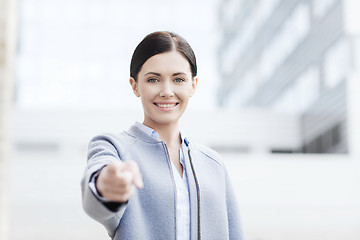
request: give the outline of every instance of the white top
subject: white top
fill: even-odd
[[[177,232],[176,230],[177,239],[182,240],[190,240],[190,202],[188,184],[186,173],[185,165],[183,161],[184,157],[182,152],[180,149],[180,162],[183,168],[182,178],[179,173],[172,162],[172,169],[175,180],[176,187],[177,193],[176,216],[176,224]]]

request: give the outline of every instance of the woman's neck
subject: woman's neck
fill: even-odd
[[[168,146],[175,147],[179,147],[181,144],[181,139],[180,134],[177,123],[169,124],[152,124],[146,123],[144,120],[143,124],[155,130],[159,135],[159,139],[165,141],[165,142]]]

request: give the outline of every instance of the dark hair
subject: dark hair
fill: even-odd
[[[158,32],[154,32],[146,36],[139,44],[136,48],[132,56],[130,67],[130,76],[134,78],[137,82],[137,76],[141,69],[144,63],[151,57],[158,54],[175,50],[182,54],[186,58],[190,65],[192,76],[194,78],[197,74],[197,68],[195,55],[190,45],[184,38],[177,34],[171,32],[165,31],[160,31]]]

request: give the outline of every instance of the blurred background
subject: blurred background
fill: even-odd
[[[106,231],[102,226],[84,214],[81,204],[80,180],[86,164],[87,144],[91,137],[102,132],[120,133],[136,121],[142,121],[141,103],[133,94],[128,82],[131,55],[136,46],[148,33],[158,30],[167,30],[177,32],[188,40],[197,55],[199,78],[198,88],[181,123],[182,129],[194,141],[210,146],[222,155],[234,185],[240,207],[246,240],[305,240],[360,239],[360,35],[360,2],[355,0],[174,0],[170,1],[160,0],[102,0],[0,0],[0,240],[37,239],[107,239]]]

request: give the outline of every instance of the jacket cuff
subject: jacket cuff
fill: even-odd
[[[96,198],[109,210],[113,212],[115,212],[119,211],[122,206],[126,205],[127,202],[123,203],[110,201],[103,197],[98,191],[96,187],[96,182],[97,178],[99,175],[102,168],[95,172],[94,172],[90,178],[88,185],[90,189]]]

